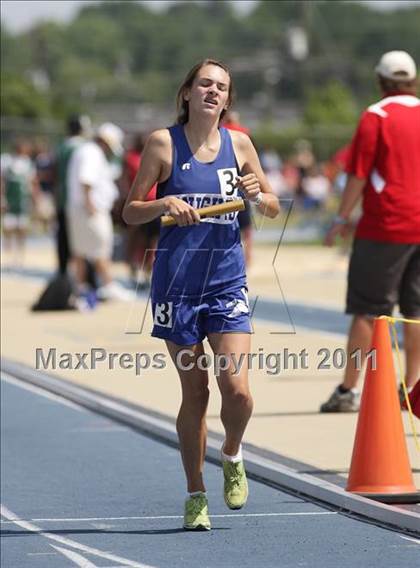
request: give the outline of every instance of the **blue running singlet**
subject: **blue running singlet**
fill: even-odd
[[[202,219],[199,225],[162,227],[153,269],[151,294],[154,319],[153,336],[170,339],[180,344],[191,344],[202,340],[206,334],[212,331],[235,331],[250,332],[249,313],[244,256],[240,236],[237,212]],[[195,208],[204,207],[239,198],[236,177],[239,173],[231,138],[227,129],[220,127],[221,145],[217,156],[213,162],[204,163],[195,159],[188,144],[183,125],[176,125],[169,128],[173,149],[172,171],[169,179],[158,185],[157,198],[173,195],[184,200]]]
[[[186,227],[162,227],[158,247],[153,274],[152,297],[160,298],[170,296],[201,297],[234,287],[240,287],[246,284],[245,264],[236,212],[225,215],[203,219],[200,224]],[[189,147],[182,124],[169,128],[173,143],[173,160],[172,171],[168,180],[158,186],[157,198],[174,195],[184,200],[195,208],[204,207],[221,203],[239,197],[235,179],[238,174],[238,168],[230,135],[226,128],[220,128],[221,142],[219,153],[213,162],[203,163],[195,159]]]

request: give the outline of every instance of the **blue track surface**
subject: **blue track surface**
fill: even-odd
[[[247,567],[283,568],[303,566],[328,568],[378,565],[391,568],[402,565],[407,568],[418,566],[419,546],[414,540],[384,529],[358,521],[251,480],[249,504],[237,513],[226,509],[221,493],[222,483],[220,467],[206,463],[206,475],[213,529],[210,533],[186,533],[181,529],[185,484],[178,451],[85,410],[63,404],[13,383],[2,381],[2,503],[4,507],[2,521],[2,568],[44,568],[133,566],[222,568]],[[13,514],[31,524],[10,522]]]

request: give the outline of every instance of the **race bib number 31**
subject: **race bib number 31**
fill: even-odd
[[[218,169],[217,172],[219,178],[219,182],[222,196],[226,199],[227,198],[232,198],[237,196],[238,192],[236,185],[237,169],[235,168],[226,168],[222,169]]]

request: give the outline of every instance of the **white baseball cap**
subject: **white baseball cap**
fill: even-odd
[[[415,61],[413,59],[406,51],[390,51],[383,55],[375,69],[376,73],[382,77],[394,80],[409,81],[415,79],[417,73]]]
[[[121,128],[112,123],[108,122],[100,125],[97,129],[96,133],[97,137],[104,141],[115,155],[120,155],[123,151],[123,147],[122,143],[124,138],[124,133]]]

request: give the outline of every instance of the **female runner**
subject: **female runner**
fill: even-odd
[[[188,494],[185,504],[184,528],[188,530],[209,530],[208,502],[203,477],[203,466],[206,448],[206,413],[209,395],[207,370],[199,363],[204,352],[203,340],[207,337],[215,358],[224,356],[248,359],[251,331],[244,258],[236,212],[200,220],[196,209],[241,197],[254,202],[261,213],[272,218],[278,215],[280,208],[262,170],[255,148],[246,134],[221,128],[219,124],[232,102],[233,88],[230,72],[224,64],[207,58],[190,69],[177,94],[178,116],[176,126],[152,132],[146,144],[140,168],[125,205],[123,216],[128,224],[147,223],[164,214],[170,215],[177,221],[174,227],[162,227],[153,270],[151,299],[154,322],[152,335],[164,339],[181,381],[182,401],[177,420],[177,429],[187,482]],[[216,376],[222,399],[221,418],[225,431],[225,439],[221,450],[224,478],[224,499],[230,509],[240,509],[247,501],[248,487],[242,458],[241,441],[253,408],[246,365],[235,375],[234,365],[230,363]],[[156,201],[145,201],[150,188],[158,181]]]

